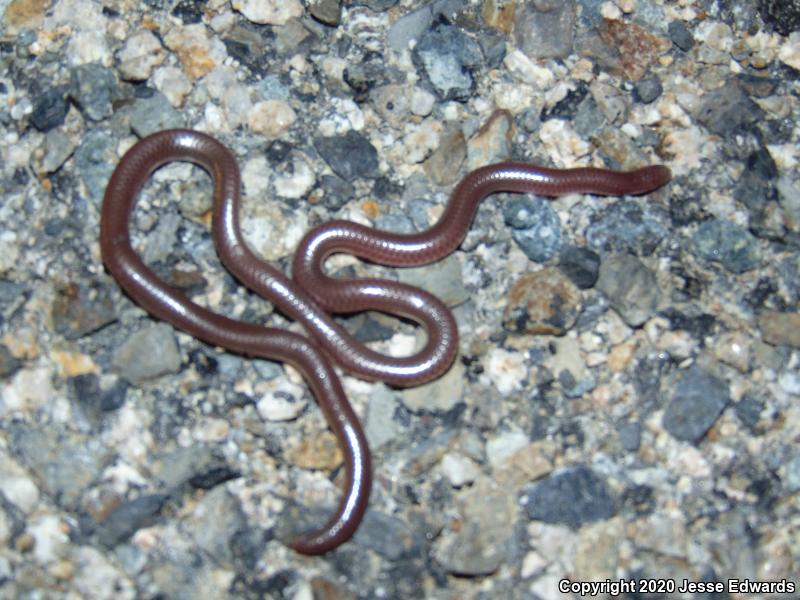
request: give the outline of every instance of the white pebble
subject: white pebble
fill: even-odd
[[[180,69],[173,67],[163,67],[156,70],[153,76],[153,82],[157,89],[162,92],[171,104],[176,107],[182,106],[186,97],[192,90],[192,84]]]
[[[511,352],[498,348],[493,348],[488,353],[484,361],[486,366],[486,374],[498,390],[502,396],[506,396],[519,389],[528,372],[528,368],[525,364],[523,354],[516,352]]]
[[[165,59],[165,52],[158,38],[149,30],[143,29],[131,36],[117,55],[120,73],[124,79],[136,81],[140,81],[148,79],[154,67],[160,65]]]
[[[247,120],[250,129],[268,139],[276,139],[286,132],[296,120],[297,116],[295,112],[288,103],[280,100],[266,100],[256,104],[250,109]]]
[[[480,474],[480,468],[474,461],[469,458],[457,453],[449,452],[442,457],[441,464],[441,468],[444,475],[450,482],[452,486],[458,488],[473,482]]]
[[[427,116],[432,112],[436,99],[434,95],[426,90],[418,87],[415,87],[411,95],[410,109],[412,113],[418,116]]]
[[[281,25],[285,25],[290,19],[300,17],[303,13],[303,5],[297,0],[233,0],[232,5],[233,9],[239,11],[250,21],[258,24]]]

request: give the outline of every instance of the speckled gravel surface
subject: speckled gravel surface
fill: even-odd
[[[243,598],[316,599],[797,598],[800,556],[800,192],[799,3],[767,0],[438,0],[426,3],[407,0],[0,0],[0,432],[0,596],[4,598]],[[374,483],[369,512],[354,539],[323,558],[300,557],[285,545],[298,526],[321,523],[338,498],[342,457],[302,379],[282,365],[230,355],[153,320],[122,293],[100,264],[97,221],[104,185],[123,152],[140,136],[176,125],[207,131],[228,144],[241,162],[244,192],[243,223],[251,247],[282,269],[306,229],[337,216],[396,231],[418,231],[434,223],[455,182],[474,167],[510,158],[559,167],[591,165],[625,169],[662,162],[674,171],[671,184],[642,198],[571,196],[553,201],[503,193],[485,201],[462,248],[439,265],[404,271],[367,266],[336,256],[329,267],[351,277],[375,272],[428,287],[454,307],[461,334],[459,360],[441,380],[409,391],[343,377],[348,395],[362,419],[374,454]],[[206,306],[237,318],[295,328],[221,269],[209,235],[210,179],[197,167],[179,163],[162,168],[145,187],[134,217],[136,246],[154,270]],[[345,319],[357,336],[383,352],[410,352],[419,333],[409,324],[370,313]]]

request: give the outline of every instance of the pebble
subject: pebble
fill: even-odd
[[[174,332],[171,326],[162,323],[146,326],[133,334],[121,345],[115,351],[112,358],[112,363],[117,373],[124,379],[134,385],[139,385],[147,381],[166,374],[178,372],[182,363]]]
[[[366,515],[362,524],[355,536],[356,542],[374,551],[381,556],[392,561],[396,561],[413,556],[419,550],[421,543],[413,529],[405,522],[391,515],[374,510],[369,510]]]
[[[39,96],[36,100],[29,118],[32,125],[38,130],[43,132],[47,132],[63,124],[69,109],[69,104],[67,100],[67,89],[63,86],[58,86],[49,89]]]
[[[662,223],[665,217],[654,209],[643,209],[637,202],[629,201],[620,201],[611,205],[594,221],[590,224],[586,231],[587,244],[594,250],[600,252],[627,252],[639,256],[648,256],[652,254],[667,234],[667,229]]]
[[[758,4],[759,12],[765,23],[783,36],[789,36],[800,29],[800,6],[794,1],[781,2],[775,1],[761,2]]]
[[[85,135],[75,152],[75,159],[79,174],[89,192],[91,200],[99,205],[102,199],[107,184],[118,158],[116,151],[116,143],[107,133],[101,130],[91,130]]]
[[[166,503],[169,497],[163,494],[146,494],[122,504],[111,512],[108,517],[98,524],[95,533],[98,543],[107,548],[112,548],[127,540],[139,529],[153,525],[156,521],[161,510]]]
[[[460,488],[475,481],[475,479],[481,474],[480,467],[471,459],[461,454],[453,452],[449,452],[442,457],[441,466],[442,472],[453,487]]]
[[[64,287],[57,288],[52,308],[53,327],[56,332],[68,339],[78,339],[98,330],[116,319],[116,313],[109,289],[102,286],[97,282],[92,281],[87,284],[80,282],[75,282]]]
[[[307,404],[303,394],[303,388],[290,382],[283,377],[266,382],[263,386],[265,390],[262,396],[256,403],[257,411],[262,419],[273,422],[290,421],[300,416],[307,409]]]
[[[10,353],[9,349],[4,345],[0,345],[0,377],[5,378],[9,377],[18,371],[21,365],[20,361]]]
[[[749,370],[752,357],[752,340],[743,331],[732,331],[721,334],[714,346],[714,353],[717,359],[724,363],[734,367],[741,372],[745,373]]]
[[[464,379],[464,367],[460,362],[456,362],[451,369],[440,378],[429,383],[401,391],[400,400],[408,410],[417,413],[446,412],[451,410],[463,401],[463,396],[465,384]]]
[[[759,314],[758,321],[758,326],[764,341],[775,346],[788,346],[794,348],[800,348],[800,313],[790,312],[764,311]]]
[[[378,386],[376,391],[372,393],[366,410],[366,417],[364,423],[365,434],[371,449],[378,450],[398,439],[402,433],[404,427],[394,418],[399,408],[397,395],[385,386]]]
[[[267,100],[258,103],[253,106],[249,112],[247,122],[250,129],[270,140],[279,138],[287,131],[296,120],[297,116],[295,112],[288,103],[280,100]]]
[[[460,169],[467,156],[467,145],[461,127],[453,126],[445,129],[439,136],[439,144],[424,163],[424,168],[427,175],[438,185],[451,185],[457,182],[460,176]]]
[[[315,147],[325,161],[337,175],[350,182],[358,178],[376,179],[379,175],[378,153],[374,146],[363,135],[351,130],[343,135],[332,137],[317,137],[314,142]]]
[[[682,374],[673,391],[663,414],[662,425],[676,439],[698,444],[712,426],[730,401],[730,392],[726,383],[698,367],[694,366]]]
[[[609,490],[606,481],[592,469],[584,465],[577,465],[555,473],[540,481],[525,487],[524,506],[529,519],[554,524],[563,524],[575,528],[584,524],[612,518],[617,512],[616,503]]]
[[[54,129],[47,132],[45,139],[45,155],[42,160],[41,167],[44,172],[49,174],[53,173],[59,169],[73,153],[77,145],[76,140],[57,129]]]
[[[669,22],[668,30],[671,40],[680,50],[687,52],[693,48],[694,44],[694,37],[685,24],[681,21],[675,21]]]
[[[670,41],[649,31],[644,27],[636,23],[629,23],[619,20],[604,20],[598,31],[602,39],[608,46],[614,49],[619,53],[611,72],[626,79],[637,81],[643,78],[653,64],[657,62],[658,58],[670,49],[671,45]]]
[[[528,368],[523,354],[518,352],[512,352],[499,348],[491,348],[482,361],[484,366],[486,375],[502,396],[509,396],[522,386],[528,375]]]
[[[657,306],[661,295],[655,274],[636,257],[626,254],[615,254],[609,256],[602,262],[596,287],[607,297],[610,305],[623,319],[630,327],[637,327],[643,324],[651,317]]]
[[[118,66],[121,77],[126,80],[133,81],[144,81],[149,78],[154,68],[162,64],[167,56],[159,40],[152,32],[146,29],[141,29],[129,37],[123,47],[117,54]]]
[[[764,116],[762,109],[748,96],[740,86],[733,82],[729,83],[704,95],[701,102],[693,114],[694,119],[712,133],[723,137],[731,135],[741,127],[760,121]]]
[[[475,86],[475,82],[471,71],[479,66],[483,58],[479,44],[456,26],[445,23],[441,23],[422,34],[413,50],[413,55],[417,65],[431,84],[439,97],[444,100],[463,100],[469,97]]]
[[[752,270],[758,267],[760,263],[760,252],[757,242],[753,236],[743,228],[729,221],[718,219],[713,219],[703,223],[692,237],[693,249],[697,255],[706,260],[718,262],[729,271],[737,274]]]
[[[461,264],[456,255],[452,254],[441,260],[421,267],[403,268],[398,270],[398,278],[401,282],[424,289],[437,297],[450,307],[458,306],[469,300],[470,294],[464,285]]]
[[[650,76],[635,83],[634,90],[634,99],[638,102],[645,104],[648,104],[653,102],[660,97],[663,92],[663,86],[657,76]]]
[[[553,3],[525,3],[518,5],[515,11],[509,11],[513,16],[513,38],[516,45],[524,54],[533,59],[539,59],[566,58],[572,51],[574,37],[573,33],[576,14],[576,8],[574,0],[568,0],[563,2]],[[498,17],[502,19],[506,16],[501,13]]]
[[[340,25],[342,9],[341,0],[320,0],[309,5],[309,13],[317,20],[327,25],[334,26]]]
[[[160,92],[156,92],[151,97],[137,99],[131,112],[131,128],[140,138],[161,130],[184,127],[185,123],[185,115],[174,108],[166,96]]]
[[[543,199],[526,195],[514,197],[510,200],[503,203],[503,212],[506,224],[513,228],[512,237],[529,259],[535,262],[545,263],[558,253],[561,246],[561,223],[557,213],[553,209],[550,202]]]
[[[563,335],[573,327],[581,310],[582,293],[562,272],[552,266],[538,271],[523,274],[515,283],[508,295],[508,303],[504,312],[503,325],[505,329],[514,333],[523,333],[537,335]]]
[[[198,79],[214,70],[217,66],[222,65],[227,56],[227,52],[224,44],[207,30],[204,24],[198,23],[173,28],[164,37],[164,42],[169,49],[176,53],[183,66],[186,75],[192,79]]]
[[[232,8],[241,13],[250,21],[257,24],[278,26],[285,25],[289,20],[298,18],[303,15],[303,5],[297,0],[233,0],[232,4]]]
[[[183,106],[185,99],[191,92],[193,88],[191,81],[184,75],[183,71],[176,67],[167,66],[156,69],[153,74],[153,83],[157,90],[165,96],[173,107],[178,108]]]
[[[601,260],[599,255],[595,252],[587,248],[569,245],[563,245],[559,254],[558,268],[580,289],[589,289],[593,287],[598,279]]]

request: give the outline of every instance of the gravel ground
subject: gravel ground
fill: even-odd
[[[800,3],[769,0],[434,0],[283,0],[0,0],[0,377],[0,595],[4,598],[554,599],[561,598],[797,598],[800,561],[800,199],[798,97]],[[299,374],[277,363],[242,358],[202,343],[152,318],[122,293],[100,263],[98,239],[99,206],[110,172],[136,138],[174,126],[211,132],[235,152],[243,174],[243,223],[249,244],[274,265],[287,269],[294,246],[308,228],[336,217],[395,231],[420,231],[435,222],[455,182],[477,166],[512,158],[561,168],[590,165],[624,169],[662,162],[673,170],[672,183],[644,197],[608,198],[574,195],[553,201],[503,193],[485,201],[462,248],[437,265],[407,271],[366,266],[344,256],[329,260],[330,269],[352,276],[375,273],[428,287],[453,307],[461,334],[459,359],[447,375],[428,385],[404,391],[344,376],[344,386],[367,431],[375,462],[370,508],[355,538],[325,557],[300,557],[285,545],[298,525],[321,523],[338,499],[342,456]],[[134,217],[136,246],[149,265],[199,302],[231,317],[297,329],[220,267],[209,233],[211,179],[197,167],[178,163],[161,169],[145,187]],[[412,326],[372,312],[343,321],[358,337],[383,352],[409,352],[420,333]]]

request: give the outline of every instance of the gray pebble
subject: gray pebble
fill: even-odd
[[[371,395],[367,409],[364,429],[370,448],[376,450],[398,438],[402,430],[402,425],[393,418],[398,408],[398,401],[394,393],[382,385],[376,392]]]
[[[30,122],[38,131],[47,132],[63,124],[69,109],[69,103],[67,99],[67,88],[64,86],[57,86],[46,91],[38,96],[35,101],[30,117]]]
[[[3,378],[9,377],[15,373],[20,367],[20,362],[13,356],[5,345],[0,344],[0,377]]]
[[[560,2],[543,3],[539,2],[527,2],[522,4],[517,8],[514,18],[514,38],[517,45],[523,53],[534,59],[563,58],[567,57],[572,51],[574,37],[573,32],[576,15],[576,9],[574,0],[565,0]]]
[[[578,465],[552,475],[541,481],[529,486],[525,490],[526,497],[525,508],[530,519],[551,523],[558,523],[576,527],[586,523],[612,518],[617,512],[616,504],[603,478],[585,465]]]
[[[586,248],[569,245],[562,247],[560,253],[558,267],[577,286],[581,289],[587,289],[592,288],[595,284],[599,275],[601,260],[599,255],[591,250]]]
[[[663,415],[662,424],[671,435],[677,439],[696,443],[700,441],[719,416],[730,401],[730,394],[727,383],[693,365],[681,378],[675,387]]]
[[[433,18],[433,13],[430,6],[425,6],[407,13],[396,20],[391,26],[388,33],[388,42],[392,49],[397,52],[401,52],[406,49],[411,41],[420,38],[423,33],[430,25]]]
[[[513,228],[512,237],[523,251],[532,261],[542,263],[547,261],[557,254],[561,245],[561,224],[558,215],[553,209],[550,203],[543,199],[536,197],[526,195],[515,197],[503,204],[503,212],[506,223]]]
[[[88,118],[94,121],[100,121],[109,117],[114,113],[112,103],[117,93],[117,84],[113,71],[97,63],[91,63],[78,66],[73,70],[70,95],[74,102]]]
[[[662,84],[657,76],[652,76],[637,82],[634,87],[634,97],[636,101],[644,104],[648,104],[654,101],[662,94],[663,90]]]
[[[150,526],[155,523],[159,513],[169,497],[160,493],[142,496],[121,505],[113,511],[98,527],[96,531],[97,540],[102,545],[108,548],[112,548],[129,538],[139,529]]]
[[[178,128],[185,125],[184,115],[174,108],[163,94],[156,92],[150,97],[136,99],[131,114],[131,129],[140,137],[144,137],[152,133],[166,129]]]
[[[621,201],[611,205],[587,228],[586,233],[587,244],[593,249],[600,252],[629,252],[638,256],[647,256],[652,254],[661,241],[667,234],[668,230],[661,222],[661,216],[653,209],[644,209],[637,203],[633,201]]]
[[[58,170],[63,164],[73,153],[75,146],[69,136],[56,129],[48,132],[45,138],[45,155],[42,161],[42,169],[47,173],[52,173]]]
[[[726,269],[734,273],[742,273],[757,268],[760,263],[760,254],[757,241],[750,233],[741,227],[731,222],[718,219],[714,219],[705,222],[701,225],[692,237],[692,246],[695,253],[704,259],[721,263]]]
[[[729,82],[723,86],[708,93],[703,97],[703,101],[694,113],[695,119],[712,133],[722,136],[732,135],[741,126],[757,122],[764,118],[763,110],[735,83]]]
[[[99,205],[102,199],[108,181],[118,160],[116,152],[116,142],[113,134],[99,129],[95,129],[88,132],[84,137],[82,142],[75,152],[75,159],[78,170],[90,194],[92,200]]]
[[[673,43],[680,49],[685,52],[689,51],[694,45],[694,39],[691,33],[683,22],[679,20],[674,20],[669,23],[668,29],[669,35]]]
[[[467,301],[471,295],[464,285],[460,260],[452,254],[437,262],[420,267],[398,269],[398,275],[401,282],[420,287],[438,297],[450,307],[457,306]]]
[[[351,129],[343,135],[325,138],[321,137],[316,139],[314,143],[316,149],[334,172],[344,179],[349,182],[360,177],[373,179],[379,176],[377,151],[367,138]]]
[[[626,254],[617,254],[604,259],[601,265],[597,283],[597,287],[607,298],[611,307],[618,312],[625,322],[634,328],[640,326],[652,316],[658,304],[660,292],[655,274],[649,269],[636,257]]]
[[[397,518],[390,515],[373,510],[369,510],[355,535],[356,542],[373,550],[378,554],[389,560],[395,561],[405,557],[413,556],[418,550],[420,543],[414,531],[404,522]]]
[[[117,373],[129,383],[136,385],[165,374],[178,372],[181,362],[180,355],[173,329],[169,325],[162,323],[145,326],[145,327],[132,335],[116,350],[112,359],[112,363]]]
[[[456,26],[443,23],[425,32],[420,38],[412,54],[419,68],[429,80],[437,94],[444,100],[464,100],[469,97],[476,85],[471,72],[480,66],[483,61],[480,45]]]

